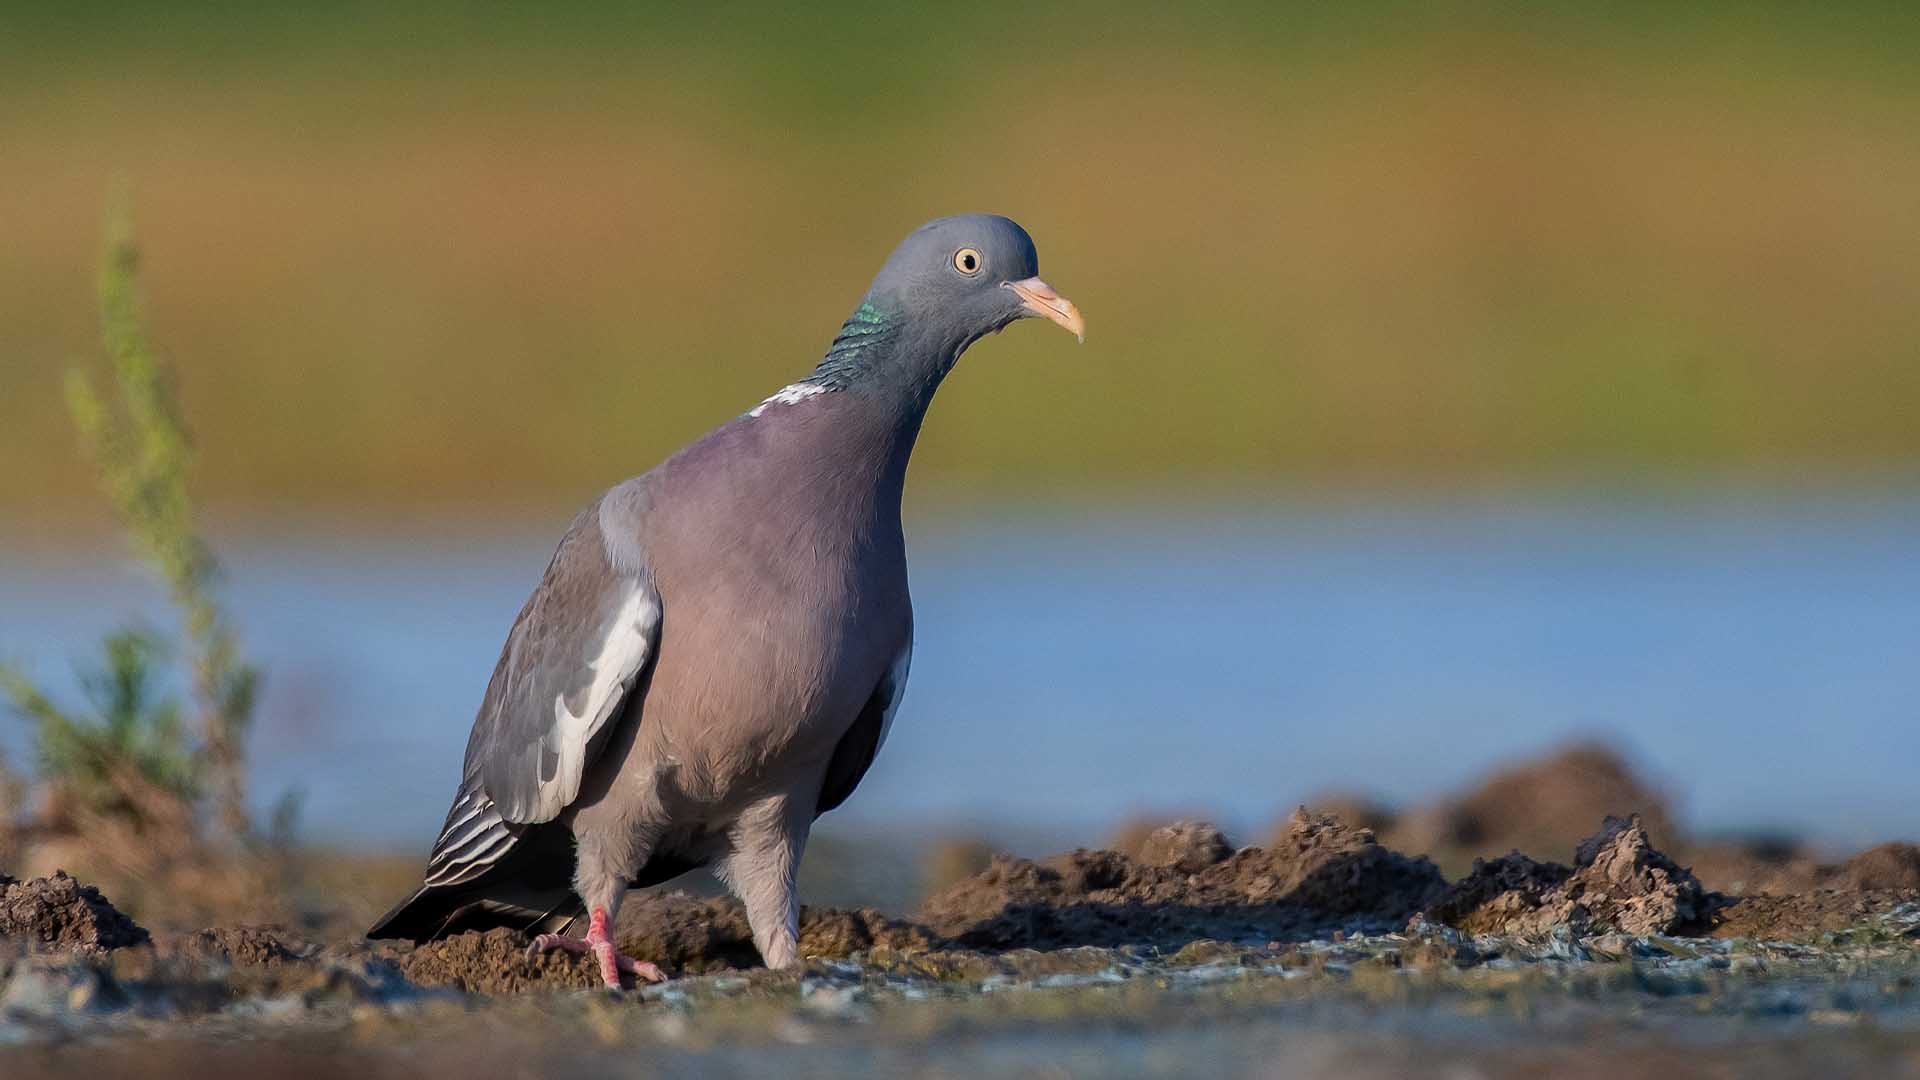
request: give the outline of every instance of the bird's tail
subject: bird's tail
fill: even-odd
[[[532,932],[561,932],[581,913],[581,904],[568,889],[553,890],[489,889],[484,891],[424,885],[376,921],[366,934],[367,938],[409,940],[419,944],[456,933],[505,927]]]
[[[367,932],[366,936],[371,939],[402,939],[422,943],[437,936],[436,928],[445,921],[450,913],[434,894],[432,887],[422,886],[382,916]]]

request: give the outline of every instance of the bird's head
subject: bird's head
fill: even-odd
[[[894,250],[806,383],[830,390],[857,388],[904,403],[902,414],[916,419],[967,345],[1022,318],[1039,316],[1052,320],[1084,339],[1084,322],[1078,309],[1038,277],[1037,255],[1031,238],[1017,223],[998,215],[974,214],[937,219],[915,230]]]
[[[1038,276],[1038,258],[1032,239],[1022,227],[1005,216],[970,214],[936,219],[915,230],[893,252],[874,281],[868,300],[914,326],[928,339],[954,342],[959,347],[1026,317],[1046,317],[1084,340],[1085,324],[1079,310]]]

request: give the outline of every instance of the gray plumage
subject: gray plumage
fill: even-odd
[[[1080,333],[1079,312],[1037,278],[1037,260],[1028,235],[1007,218],[975,214],[928,223],[900,244],[812,374],[696,441],[647,473],[616,486],[575,519],[510,632],[471,731],[460,785],[418,891],[373,927],[369,936],[426,939],[457,930],[502,925],[554,931],[586,910],[612,917],[625,890],[708,865],[742,898],[762,956],[771,967],[795,961],[798,909],[793,880],[812,821],[848,798],[878,753],[906,685],[913,631],[900,507],[908,460],[933,392],[969,343],[1020,318],[1038,314]]]

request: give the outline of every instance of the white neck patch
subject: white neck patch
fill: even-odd
[[[747,413],[748,417],[759,417],[770,405],[793,405],[814,396],[828,392],[826,387],[815,383],[802,382],[788,385],[777,391]]]

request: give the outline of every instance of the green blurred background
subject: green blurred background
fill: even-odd
[[[450,4],[7,5],[0,14],[0,508],[28,534],[103,517],[60,404],[60,371],[93,349],[91,294],[102,208],[116,176],[133,188],[157,335],[176,357],[202,447],[202,494],[224,509],[317,507],[329,514],[467,514],[479,503],[569,508],[806,370],[896,239],[927,216],[982,208],[1012,214],[1037,236],[1045,274],[1089,315],[1085,348],[1030,326],[977,348],[941,399],[916,462],[919,504],[1002,498],[1133,498],[1173,489],[1256,499],[1276,486],[1443,482],[1571,472],[1654,480],[1709,471],[1904,470],[1920,448],[1920,6],[1728,4],[1086,5],[981,3],[932,7],[848,4],[778,9]]]

